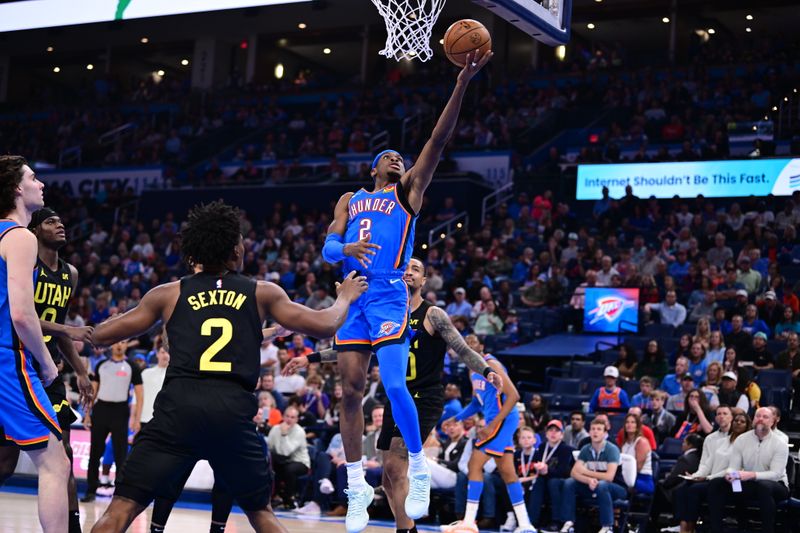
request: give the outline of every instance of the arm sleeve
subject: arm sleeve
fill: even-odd
[[[335,233],[331,233],[327,235],[322,251],[323,259],[327,262],[333,264],[338,262],[344,259],[344,246],[342,236]]]
[[[137,365],[132,363],[129,363],[131,367],[132,371],[131,381],[132,385],[142,385],[142,376],[141,371]]]
[[[472,401],[463,409],[459,413],[455,415],[456,420],[462,421],[471,416],[475,414],[481,410],[481,406],[479,400],[478,402],[477,396],[473,396]]]

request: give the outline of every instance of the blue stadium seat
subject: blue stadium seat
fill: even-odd
[[[677,459],[682,453],[682,440],[670,437],[667,437],[658,449],[659,456],[665,459]]]
[[[644,329],[645,335],[649,338],[655,338],[660,340],[666,338],[672,338],[675,334],[675,329],[672,325],[657,323],[653,323],[651,324],[647,324]]]
[[[756,377],[756,382],[758,383],[759,387],[765,390],[770,389],[784,389],[791,390],[792,386],[791,373],[787,370],[774,370],[761,370]]]
[[[549,392],[555,394],[569,394],[578,395],[582,393],[581,388],[582,382],[580,379],[566,378],[553,378],[549,387]]]

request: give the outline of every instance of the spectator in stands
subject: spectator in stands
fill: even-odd
[[[637,407],[643,410],[648,410],[652,408],[652,396],[654,389],[653,379],[648,376],[644,376],[639,380],[640,392],[635,394],[631,400],[631,407]]]
[[[261,391],[257,394],[258,402],[258,410],[254,419],[258,431],[263,434],[268,435],[272,427],[279,425],[283,420],[282,413],[277,409],[274,397],[268,391]]]
[[[694,390],[695,387],[694,378],[691,374],[687,372],[681,376],[680,381],[681,389],[676,393],[669,396],[666,406],[669,411],[681,411],[684,409],[686,397],[690,391]]]
[[[775,330],[776,326],[783,320],[783,306],[777,303],[777,294],[773,290],[769,290],[764,293],[764,297],[757,302],[757,317],[761,317],[768,329],[767,332]]]
[[[689,372],[689,360],[685,357],[678,357],[676,360],[674,373],[666,375],[661,382],[660,388],[670,395],[678,393],[681,389],[681,378]]]
[[[677,507],[677,502],[674,496],[677,490],[686,486],[688,482],[683,477],[695,473],[699,467],[704,439],[699,434],[690,434],[682,443],[681,449],[682,453],[667,476],[656,485],[656,494],[650,516],[651,523],[656,524],[661,513],[669,509],[673,509],[673,516],[677,518],[680,511]]]
[[[702,343],[698,342],[694,342],[691,346],[689,356],[689,366],[688,371],[694,379],[694,383],[696,387],[699,387],[705,379],[708,362],[706,360],[706,351]]]
[[[652,451],[654,447],[642,433],[643,426],[640,415],[634,414],[628,414],[625,418],[623,429],[623,443],[621,447],[621,452],[632,456],[636,458],[637,466],[637,475],[634,490],[637,494],[649,495],[654,493],[655,487],[653,476],[652,461]]]
[[[458,473],[458,463],[463,453],[468,440],[462,421],[451,421],[443,425],[444,430],[447,435],[447,440],[442,447],[439,457],[438,463],[457,475]]]
[[[270,372],[262,373],[260,385],[260,390],[269,392],[274,398],[277,407],[282,413],[287,406],[287,402],[283,394],[276,390],[275,385],[275,376]]]
[[[547,303],[548,295],[545,274],[539,274],[524,290],[521,295],[521,300],[523,304],[529,307],[544,307]]]
[[[617,368],[613,366],[607,366],[604,371],[604,385],[595,391],[589,403],[589,412],[605,411],[620,412],[626,412],[630,406],[630,402],[627,394],[624,390],[617,386],[617,381],[619,377],[619,372]]]
[[[767,338],[770,334],[770,329],[766,322],[758,317],[758,310],[756,306],[752,304],[746,306],[745,316],[743,322],[742,329],[753,337],[756,333],[762,332]]]
[[[333,305],[335,301],[328,292],[328,287],[324,284],[317,284],[314,289],[313,294],[305,301],[305,305],[310,308],[315,310],[319,310],[327,308]]]
[[[643,424],[642,431],[643,437],[647,439],[651,446],[651,449],[656,449],[657,445],[655,434],[649,426]],[[620,448],[623,445],[625,436],[624,424],[617,433],[615,437],[615,441]],[[626,414],[627,415],[633,415],[637,416],[643,420],[643,412],[641,408],[636,406],[631,406]]]
[[[604,420],[594,419],[590,426],[591,443],[583,447],[573,468],[569,479],[565,480],[562,495],[562,502],[561,516],[565,521],[560,531],[570,531],[575,522],[577,498],[593,498],[597,503],[600,513],[601,533],[609,533],[613,532],[614,518],[613,501],[626,495],[625,489],[613,481],[620,463],[620,449],[607,439],[608,435]]]
[[[570,415],[570,425],[565,428],[563,441],[567,444],[572,447],[577,449],[579,443],[584,439],[589,437],[589,435],[585,428],[585,414],[581,411],[573,411]]]
[[[531,521],[535,525],[539,522],[546,494],[551,504],[551,523],[560,524],[565,520],[560,515],[560,504],[565,480],[569,478],[574,461],[573,454],[574,448],[564,441],[564,429],[561,420],[551,420],[547,425],[545,432],[546,442],[535,451],[532,460],[532,465],[523,465],[523,461],[519,462],[518,472],[529,477],[528,481],[535,481],[532,486],[527,487],[531,493],[527,500],[527,506]]]
[[[718,394],[722,379],[723,372],[722,363],[715,361],[708,364],[705,379],[702,384],[702,389],[706,394],[709,399],[711,394]]]
[[[595,201],[593,208],[593,215],[595,219],[598,219],[608,211],[613,201],[609,196],[609,190],[605,185],[602,189],[602,195],[601,199]]]
[[[296,507],[295,502],[298,496],[297,489],[297,481],[300,476],[305,475],[310,467],[310,459],[307,448],[305,431],[297,424],[299,412],[296,408],[289,406],[283,414],[283,422],[270,430],[268,440],[269,448],[271,453],[272,463],[277,478],[283,482],[282,499],[286,508],[291,509]]]
[[[530,420],[531,426],[536,433],[543,431],[546,427],[551,418],[547,408],[547,401],[539,394],[533,394],[530,401],[528,412],[530,415]]]
[[[774,531],[776,504],[787,499],[789,495],[786,467],[789,451],[788,444],[776,436],[771,429],[775,420],[773,412],[767,408],[761,408],[756,411],[753,425],[754,429],[740,436],[733,445],[728,472],[724,478],[719,478],[710,482],[708,498],[710,515],[710,526],[713,531],[722,531],[726,503],[732,500],[736,502],[739,509],[743,510],[754,501],[759,511],[763,531],[768,532]]]
[[[671,360],[677,360],[678,357],[685,357],[690,360],[691,353],[692,337],[689,333],[685,333],[680,336],[679,341]]]
[[[710,322],[708,318],[700,318],[697,322],[695,334],[692,338],[692,343],[701,343],[706,350],[707,350],[710,343],[710,339],[711,331]]]
[[[651,339],[646,346],[644,356],[637,366],[636,373],[636,378],[640,379],[645,376],[649,376],[658,381],[663,380],[668,371],[668,365],[666,356],[657,339]]]
[[[738,376],[737,386],[738,390],[747,396],[750,402],[751,411],[759,408],[762,394],[760,387],[753,379],[753,373],[749,368],[743,367],[738,370],[737,378]]]
[[[733,348],[740,359],[744,353],[750,349],[752,345],[752,338],[750,334],[743,330],[743,319],[741,315],[733,315],[731,322],[731,330],[725,337],[725,343],[726,347]]]
[[[790,371],[792,376],[793,392],[794,396],[793,407],[796,410],[800,409],[800,338],[796,332],[791,332],[786,335],[787,348],[779,353],[776,359],[775,368]]]
[[[466,290],[462,287],[458,287],[453,291],[454,301],[447,305],[446,310],[447,314],[452,317],[457,316],[472,317],[472,306],[466,299]]]
[[[384,407],[380,404],[374,404],[370,412],[370,422],[366,427],[366,433],[363,443],[363,453],[366,459],[363,463],[365,471],[365,477],[368,483],[374,487],[378,487],[381,483],[383,471],[382,463],[383,459],[382,454],[384,452],[377,448],[379,436],[382,430]]]
[[[305,336],[299,333],[295,333],[292,337],[292,346],[287,350],[287,354],[290,359],[296,357],[307,356],[314,352],[311,348],[306,345],[305,340]]]
[[[788,445],[789,443],[789,437],[783,432],[778,428],[780,422],[781,416],[781,412],[779,408],[775,406],[767,406],[767,408],[771,410],[773,414],[774,418],[773,424],[771,429],[774,434]]]
[[[753,335],[752,344],[751,349],[743,353],[739,360],[740,364],[744,361],[752,362],[753,366],[756,371],[774,368],[774,356],[767,348],[767,337],[765,333],[759,331]]]
[[[736,373],[729,371],[723,374],[718,396],[720,406],[736,407],[746,412],[750,409],[750,403],[746,395],[742,394],[737,388],[738,377]]]
[[[730,322],[726,318],[726,310],[721,307],[715,307],[713,319],[711,322],[711,327],[712,331],[720,331],[723,336],[728,334],[731,330],[732,327]]]
[[[306,381],[306,389],[302,398],[304,406],[307,412],[311,413],[316,419],[320,420],[324,419],[328,408],[330,404],[330,399],[327,394],[322,391],[323,385],[323,379],[318,375],[311,375]]]
[[[675,426],[676,417],[666,409],[665,405],[669,397],[667,393],[663,391],[654,391],[652,398],[652,412],[643,417],[643,423],[652,429],[657,443],[662,443],[665,438],[672,436],[672,430]]]
[[[708,480],[724,476],[728,468],[732,446],[737,437],[747,431],[747,418],[744,414],[734,429],[734,417],[730,408],[726,406],[720,406],[716,412],[716,422],[719,429],[705,439],[698,469],[691,476],[691,481],[677,488],[674,495],[675,507],[675,519],[680,522],[680,532],[694,533],[696,523],[699,517],[702,504],[707,498],[709,487]]]
[[[707,435],[713,431],[713,426],[709,420],[711,408],[705,394],[698,389],[693,389],[686,394],[683,410],[676,420],[675,437],[681,439],[685,438],[687,434],[698,432],[702,434]]]
[[[619,348],[618,360],[614,364],[619,371],[621,377],[626,380],[635,378],[636,368],[638,364],[638,359],[634,349],[629,343],[623,343]]]
[[[495,301],[491,299],[485,302],[484,310],[478,314],[473,330],[475,334],[480,336],[495,335],[502,334],[504,327],[504,323],[497,312]],[[483,288],[488,290],[486,287]]]
[[[616,276],[620,276],[620,274],[612,265],[612,258],[607,255],[602,257],[600,270],[596,272],[598,286],[611,286],[612,282],[612,277]]]
[[[517,263],[515,264],[512,272],[511,279],[521,284],[525,281],[535,261],[534,249],[530,247],[526,247]]]
[[[790,306],[785,306],[783,309],[783,315],[782,319],[775,327],[775,339],[787,340],[791,333],[800,333],[800,323],[797,319],[795,313]]]
[[[719,306],[727,310],[731,310],[736,304],[737,292],[741,290],[745,290],[745,297],[747,296],[744,284],[738,281],[737,271],[733,268],[727,268],[725,281],[717,285],[716,290],[716,301]]]
[[[709,250],[706,254],[706,257],[709,263],[720,269],[724,267],[726,261],[733,258],[733,253],[730,247],[726,246],[726,239],[724,233],[716,233],[714,240],[714,247]]]
[[[756,270],[751,268],[751,261],[750,257],[746,255],[742,255],[738,261],[739,269],[737,273],[737,281],[743,284],[745,289],[749,295],[755,295],[760,289],[762,281],[762,274]]]
[[[722,333],[718,330],[710,332],[708,349],[706,353],[706,360],[708,364],[715,362],[722,363],[724,359],[725,347]]]
[[[747,313],[747,309],[749,298],[747,291],[743,289],[740,289],[736,291],[735,297],[732,308],[730,312],[734,315],[741,315],[743,318]]]
[[[678,327],[683,324],[686,319],[687,314],[686,309],[683,305],[677,302],[677,294],[673,289],[666,293],[665,301],[658,304],[645,304],[644,309],[648,317],[651,311],[655,311],[659,312],[661,324],[667,324],[674,327]]]

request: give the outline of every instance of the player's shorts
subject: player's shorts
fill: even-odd
[[[71,408],[66,396],[66,388],[61,375],[49,386],[44,389],[53,408],[56,413],[59,424],[62,431],[69,430],[71,424],[77,420],[77,417]]]
[[[515,408],[508,415],[504,421],[496,431],[485,440],[476,440],[474,446],[486,454],[499,457],[506,453],[513,453],[515,449],[514,442],[514,436],[519,425],[519,416]],[[491,422],[492,421],[487,421],[487,425]]]
[[[373,351],[383,345],[403,343],[407,337],[409,314],[409,299],[408,290],[403,278],[403,270],[377,270],[368,273],[369,288],[360,298],[351,304],[347,318],[334,337],[334,348],[339,351],[353,350],[358,351]]]
[[[0,420],[0,424],[3,428],[5,443],[16,446],[24,450],[32,450],[46,448],[51,433],[61,440],[61,429],[54,409],[32,364],[33,359],[31,355],[24,351],[15,352],[5,348],[0,348]]]
[[[435,428],[442,416],[444,408],[444,395],[442,386],[438,386],[418,391],[410,391],[417,410],[421,436],[424,443],[431,431]],[[401,433],[393,418],[391,406],[391,401],[385,405],[382,430],[377,443],[377,448],[385,451],[390,450],[391,442],[394,437],[402,437]],[[402,449],[407,452],[404,444]]]
[[[188,473],[198,460],[208,460],[216,478],[228,488],[241,508],[246,511],[264,509],[269,503],[272,490],[272,476],[266,458],[266,446],[262,437],[257,433],[252,420],[257,411],[256,397],[236,383],[217,379],[181,379],[167,381],[159,394],[153,418],[137,436],[116,483],[115,495],[128,498],[146,507],[156,496],[174,501],[179,496]]]

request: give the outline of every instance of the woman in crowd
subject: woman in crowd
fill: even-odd
[[[708,346],[706,354],[706,360],[709,364],[713,362],[717,362],[722,363],[724,359],[725,349],[724,342],[724,338],[722,334],[718,329],[710,333]]]
[[[621,377],[626,380],[633,379],[636,374],[636,370],[638,363],[638,359],[634,349],[629,343],[623,343],[620,347],[617,361],[613,364],[618,368]]]
[[[491,299],[483,302],[483,311],[479,313],[473,329],[475,334],[480,336],[495,335],[503,333],[504,323],[498,314],[495,301]],[[487,289],[485,286],[481,289]]]
[[[723,362],[723,371],[726,372],[730,371],[734,372],[738,372],[738,359],[736,349],[732,346],[725,348],[725,354]]]
[[[669,371],[668,364],[664,352],[657,339],[651,339],[648,343],[642,360],[637,366],[635,376],[638,379],[646,375],[661,381]]]
[[[692,389],[686,395],[683,412],[677,418],[675,426],[675,438],[682,439],[688,434],[697,432],[706,435],[710,434],[713,430],[713,426],[709,420],[711,410],[705,393],[698,389]]]
[[[708,349],[710,345],[710,340],[711,332],[710,323],[708,318],[701,318],[697,323],[695,335],[692,339],[692,343],[701,343],[704,347],[704,348]]]
[[[634,489],[637,494],[649,495],[654,493],[655,488],[653,476],[652,461],[652,450],[647,438],[644,438],[642,434],[642,422],[640,416],[633,414],[629,414],[625,417],[624,428],[624,440],[621,450],[622,453],[630,455],[636,458],[637,466],[637,475]]]
[[[702,390],[708,395],[709,393],[718,394],[723,372],[721,363],[714,361],[707,366],[706,373],[706,378],[702,386]]]
[[[800,333],[800,322],[798,322],[794,312],[790,306],[785,306],[783,312],[783,318],[782,322],[778,323],[775,328],[775,338],[785,340],[790,332]]]
[[[533,394],[529,406],[530,418],[531,426],[536,433],[542,432],[551,418],[547,406],[547,401],[539,394]]]

